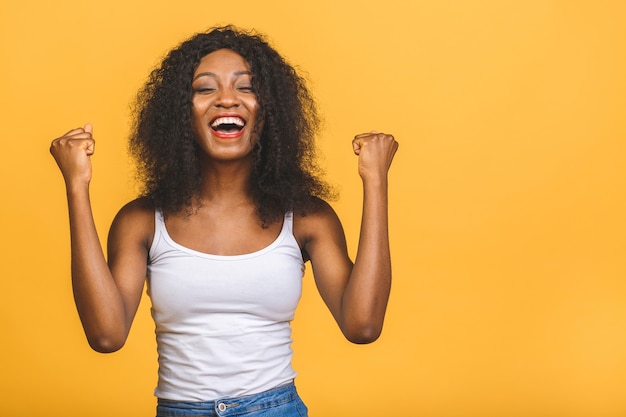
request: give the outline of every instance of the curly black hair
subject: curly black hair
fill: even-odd
[[[166,215],[184,210],[190,213],[198,199],[201,177],[199,157],[201,151],[192,128],[192,78],[201,58],[218,49],[229,49],[241,55],[249,64],[252,75],[252,86],[259,104],[259,120],[263,120],[263,129],[253,152],[253,167],[249,183],[249,192],[255,204],[260,223],[265,226],[279,220],[288,210],[298,210],[304,213],[322,199],[334,198],[334,194],[330,186],[321,179],[321,171],[316,163],[314,140],[320,123],[314,99],[307,88],[306,82],[265,39],[262,35],[225,25],[196,34],[168,53],[160,65],[152,71],[147,82],[138,93],[133,128],[130,136],[129,151],[136,161],[138,178],[143,185],[142,195],[150,198]]]

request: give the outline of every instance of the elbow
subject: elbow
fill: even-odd
[[[118,351],[125,345],[128,335],[128,328],[105,322],[95,322],[97,323],[83,321],[83,329],[89,346],[95,351],[99,353],[112,353]]]
[[[339,326],[342,332],[348,341],[355,344],[369,344],[378,340],[382,333],[385,313],[380,311],[362,311],[360,312],[351,312],[351,314],[344,314],[341,321],[338,320]]]
[[[365,325],[355,328],[344,331],[344,335],[349,342],[356,344],[369,344],[375,342],[380,336],[382,332],[382,326]]]
[[[115,352],[119,350],[124,346],[125,342],[124,340],[115,340],[114,338],[102,337],[88,337],[88,342],[90,347],[95,351],[99,353],[111,353]]]

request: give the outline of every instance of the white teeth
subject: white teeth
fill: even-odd
[[[229,124],[236,125],[242,128],[245,124],[245,122],[241,119],[237,117],[218,117],[211,125],[211,127],[216,127],[223,124]]]

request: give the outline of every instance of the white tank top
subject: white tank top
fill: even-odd
[[[152,314],[156,328],[157,349],[159,358],[159,378],[155,394],[158,398],[182,401],[212,401],[220,398],[248,395],[264,391],[293,380],[296,375],[292,367],[291,333],[290,322],[301,295],[304,266],[300,249],[292,231],[293,220],[291,212],[285,215],[281,232],[275,241],[263,249],[249,254],[230,256],[218,256],[195,251],[175,243],[167,232],[162,214],[157,211],[155,215],[155,236],[149,252],[148,279],[148,294],[152,301]]]

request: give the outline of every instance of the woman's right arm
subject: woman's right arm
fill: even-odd
[[[98,352],[112,352],[121,348],[125,342],[139,304],[145,281],[149,243],[153,229],[153,212],[144,200],[136,200],[126,205],[117,215],[111,227],[108,247],[109,263],[105,258],[96,229],[90,203],[89,188],[92,173],[90,157],[94,151],[95,142],[93,138],[91,124],[83,128],[74,129],[52,142],[50,149],[64,177],[67,194],[70,224],[72,284],[76,306],[86,335],[91,347]]]

